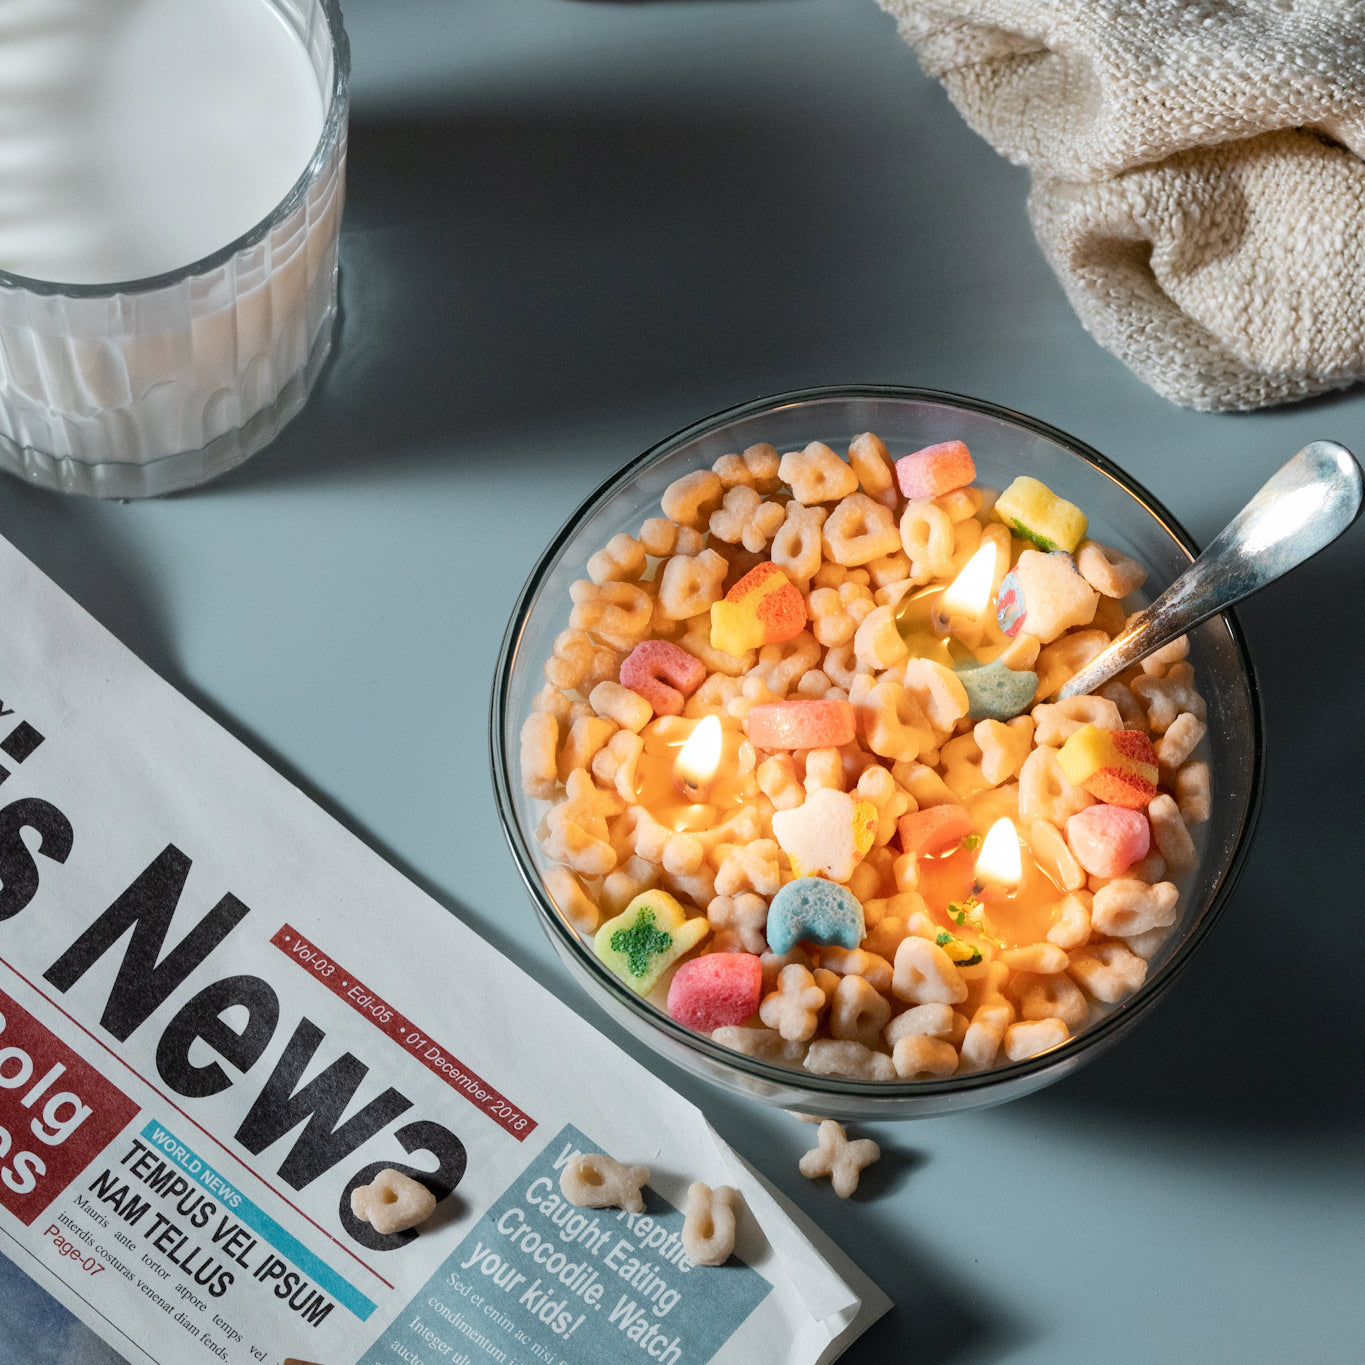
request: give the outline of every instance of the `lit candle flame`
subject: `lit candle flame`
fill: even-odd
[[[936,610],[939,621],[946,626],[956,622],[975,624],[986,610],[991,594],[996,566],[997,548],[994,543],[986,543],[980,547],[940,597]]]
[[[989,829],[978,855],[976,865],[976,879],[982,883],[991,883],[1006,889],[1017,888],[1022,876],[1022,861],[1018,832],[1009,817],[1002,817]]]
[[[679,788],[690,798],[697,797],[714,778],[722,754],[722,730],[718,717],[711,715],[701,720],[682,747],[674,766],[674,779]]]

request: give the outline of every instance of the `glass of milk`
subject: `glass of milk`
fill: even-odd
[[[301,407],[330,349],[336,310],[337,243],[343,203],[350,53],[337,0],[6,0],[0,7],[0,466],[43,486],[102,497],[150,496],[192,486],[235,466],[270,442]]]

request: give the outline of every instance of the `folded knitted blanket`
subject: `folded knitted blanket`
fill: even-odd
[[[1087,330],[1157,391],[1180,404],[1203,409],[1251,408],[1298,399],[1365,378],[1365,4],[1360,0],[881,0],[927,73],[940,80],[969,124],[1011,161],[1029,167],[1034,181],[1027,208],[1039,243]]]

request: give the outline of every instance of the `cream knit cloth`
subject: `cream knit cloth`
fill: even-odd
[[[1039,243],[1087,329],[1157,391],[1179,403],[1201,409],[1254,408],[1332,390],[1365,376],[1365,0],[882,0],[927,73],[940,80],[970,125],[1011,161],[1029,167],[1034,178],[1028,208]]]

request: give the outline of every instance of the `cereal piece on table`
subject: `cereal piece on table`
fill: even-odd
[[[1126,937],[1169,926],[1175,921],[1179,898],[1178,890],[1172,882],[1165,881],[1152,885],[1133,879],[1121,878],[1110,882],[1094,894],[1092,923],[1099,932],[1115,937]]]
[[[1003,1044],[1005,1055],[1012,1061],[1021,1061],[1057,1047],[1070,1038],[1070,1031],[1065,1022],[1057,1018],[1042,1019],[1016,1022],[1007,1027],[1004,1033]]]
[[[885,443],[873,433],[865,432],[854,438],[848,449],[849,463],[857,476],[863,492],[880,503],[893,507],[898,500],[892,465]]]
[[[799,590],[774,563],[765,561],[743,576],[724,597],[711,605],[710,641],[713,647],[734,655],[766,645],[792,639],[804,631],[807,618],[806,605]]]
[[[837,564],[845,566],[861,566],[881,557],[897,552],[902,548],[899,530],[891,509],[862,492],[853,492],[839,502],[822,527],[823,544],[827,557]]]
[[[1038,689],[1039,678],[1037,672],[1011,668],[998,658],[985,664],[960,664],[954,670],[966,693],[968,703],[967,716],[974,721],[1008,721],[1028,710]]]
[[[1066,840],[1078,862],[1090,874],[1105,877],[1119,877],[1135,863],[1146,856],[1150,848],[1151,828],[1146,817],[1140,811],[1122,806],[1100,803],[1088,807],[1070,818],[1066,826]]]
[[[897,948],[893,966],[892,994],[898,999],[911,1004],[937,1003],[958,1004],[967,998],[968,988],[956,965],[942,947],[924,938],[912,935],[904,939]]]
[[[520,762],[522,790],[526,795],[536,799],[550,799],[558,788],[557,748],[559,733],[559,724],[553,715],[546,712],[532,712],[523,723],[520,734]]]
[[[899,458],[895,463],[895,472],[900,491],[906,498],[917,500],[936,498],[972,483],[976,475],[974,462],[966,445],[957,439],[929,446]]]
[[[693,1182],[688,1188],[684,1221],[680,1239],[684,1252],[694,1264],[706,1266],[721,1266],[733,1252],[736,1235],[736,1213],[741,1197],[733,1187],[723,1186],[713,1189],[702,1182]]]
[[[837,984],[831,1001],[829,1019],[830,1032],[835,1039],[855,1041],[869,1048],[876,1048],[882,1030],[890,1020],[891,1006],[885,997],[864,978],[858,975],[843,975]]]
[[[1038,479],[1020,475],[1002,492],[995,503],[995,514],[1018,536],[1045,552],[1059,551],[1074,552],[1084,537],[1089,521],[1081,510],[1056,494]]]
[[[938,853],[958,843],[974,830],[973,820],[966,808],[956,804],[941,804],[916,811],[900,817],[898,828],[902,850],[917,857]]]
[[[831,1119],[820,1123],[817,1135],[817,1146],[806,1153],[799,1161],[799,1171],[810,1180],[829,1176],[835,1193],[841,1198],[850,1198],[856,1191],[862,1170],[879,1159],[881,1153],[877,1143],[870,1139],[849,1140],[843,1126]]]
[[[559,1182],[561,1193],[573,1206],[594,1208],[620,1208],[629,1213],[638,1215],[644,1212],[643,1188],[649,1179],[649,1168],[642,1166],[628,1166],[606,1155],[586,1152],[573,1155],[562,1169]]]
[[[1044,644],[1051,643],[1071,627],[1087,624],[1093,619],[1100,597],[1079,574],[1070,555],[1062,552],[1047,553],[1027,548],[1020,555],[1014,567],[1002,580],[997,601],[997,623],[1006,635],[1012,637],[1024,628]]]
[[[897,1077],[890,1057],[855,1040],[819,1039],[811,1042],[803,1063],[805,1069],[816,1075],[840,1076],[869,1081],[890,1081]]]
[[[756,705],[748,711],[744,723],[745,732],[757,749],[805,750],[823,748],[837,748],[852,741],[856,734],[856,714],[848,701],[791,699]]]
[[[1112,700],[1091,694],[1067,698],[1054,703],[1041,703],[1034,707],[1031,713],[1036,725],[1036,742],[1057,748],[1086,723],[1104,730],[1119,730],[1125,728],[1118,708]]]
[[[780,487],[780,458],[775,448],[769,443],[761,442],[750,445],[740,454],[727,454],[719,458],[712,467],[726,489],[741,485],[751,487],[762,494],[774,492]]]
[[[1069,973],[1081,988],[1102,1003],[1117,1003],[1141,986],[1146,977],[1148,966],[1147,962],[1133,953],[1123,943],[1109,941],[1088,945],[1073,952]]]
[[[711,515],[709,525],[711,536],[727,544],[742,544],[745,550],[755,554],[761,554],[786,519],[785,504],[763,500],[755,490],[740,484],[726,491],[721,507]]]
[[[795,1067],[801,1064],[807,1052],[807,1044],[803,1041],[784,1038],[777,1030],[766,1027],[725,1026],[712,1032],[713,1040],[742,1054],[781,1065]]]
[[[680,526],[700,530],[705,526],[712,512],[720,505],[724,490],[720,477],[710,470],[697,470],[681,476],[666,488],[661,498],[661,506],[665,516]]]
[[[1188,712],[1201,721],[1206,720],[1206,708],[1204,700],[1192,685],[1193,669],[1188,663],[1178,663],[1170,668],[1164,677],[1145,676],[1134,679],[1129,689],[1146,709],[1148,725],[1154,734],[1163,735],[1182,713]]]
[[[1070,817],[1093,803],[1095,798],[1085,789],[1072,785],[1058,762],[1058,751],[1048,746],[1037,745],[1025,760],[1019,773],[1018,809],[1021,816],[1028,820],[1041,819],[1062,828]]]
[[[559,911],[576,931],[586,936],[596,931],[600,916],[599,906],[587,893],[575,874],[567,867],[555,864],[547,868],[543,877],[546,889]]]
[[[1203,823],[1209,819],[1211,812],[1210,768],[1206,761],[1200,760],[1185,763],[1178,771],[1175,779],[1176,791],[1181,813],[1187,824]]]
[[[894,1043],[891,1059],[896,1076],[906,1080],[943,1078],[951,1075],[957,1070],[960,1060],[958,1052],[952,1043],[943,1038],[920,1033],[907,1033]]]
[[[716,550],[707,548],[695,556],[675,555],[666,562],[659,580],[658,599],[660,612],[670,620],[686,621],[708,611],[722,596],[724,579],[728,571],[728,562]]]
[[[1157,754],[1145,732],[1132,730],[1102,730],[1092,725],[1085,725],[1072,734],[1057,752],[1057,762],[1068,782],[1104,802],[1137,810],[1146,806],[1156,793],[1158,774]]]
[[[767,942],[774,953],[784,954],[801,942],[854,949],[859,947],[866,931],[862,904],[846,887],[822,877],[801,877],[783,886],[770,903],[766,925]]]
[[[1181,712],[1169,726],[1155,747],[1158,764],[1169,771],[1179,769],[1191,755],[1207,732],[1207,724],[1188,712]]]
[[[356,1218],[369,1224],[378,1233],[385,1236],[412,1229],[424,1222],[434,1213],[437,1201],[433,1192],[420,1182],[395,1169],[387,1168],[378,1172],[371,1183],[353,1188],[350,1198],[351,1211]]]
[[[1146,580],[1147,571],[1141,564],[1118,551],[1094,541],[1085,541],[1075,553],[1077,568],[1090,585],[1103,595],[1115,599],[1121,599],[1138,590]]]
[[[710,924],[704,917],[688,918],[684,909],[674,897],[663,891],[651,890],[635,897],[621,914],[609,920],[598,929],[593,944],[595,953],[604,964],[641,996],[647,995],[667,969],[689,950],[701,941],[710,930]]]
[[[1185,822],[1174,798],[1163,792],[1153,799],[1146,810],[1156,844],[1171,876],[1178,879],[1193,870],[1198,861],[1197,853]]]
[[[620,727],[636,733],[643,729],[655,713],[652,704],[641,692],[619,683],[609,680],[596,684],[589,696],[589,703],[599,716],[610,720]],[[621,665],[624,669],[630,657]],[[636,646],[636,651],[646,646]]]
[[[667,1000],[668,1012],[675,1020],[697,1031],[706,1032],[727,1025],[741,1025],[758,1011],[762,992],[762,969],[758,956],[748,953],[712,953],[681,963],[670,982]]]
[[[570,598],[574,604],[570,613],[570,628],[586,631],[591,636],[616,649],[628,651],[642,639],[648,630],[653,610],[653,601],[644,589],[633,583],[611,582],[596,584],[588,579],[579,579],[570,585]]]
[[[927,582],[930,578],[949,577],[952,573],[952,559],[955,540],[953,524],[947,513],[930,500],[911,500],[902,512],[899,527],[902,549],[911,562],[911,579],[917,582]]]
[[[858,486],[858,475],[827,444],[813,440],[802,450],[782,454],[779,466],[779,478],[790,487],[796,502],[807,505],[837,501],[856,491]]]
[[[859,862],[871,848],[876,826],[876,807],[870,802],[856,800],[848,793],[823,787],[810,793],[802,805],[790,810],[774,812],[772,819],[773,835],[790,860],[798,882],[819,873],[837,883],[846,882]],[[857,940],[844,946],[857,947]]]
[[[762,999],[759,1009],[760,1020],[789,1041],[807,1042],[814,1036],[820,1011],[826,1006],[826,996],[809,969],[794,963],[783,967],[777,976],[777,989]]]
[[[640,579],[646,567],[646,555],[643,547],[638,540],[623,532],[613,536],[604,548],[594,553],[587,561],[587,570],[590,580],[599,584],[611,581],[635,581]]]

